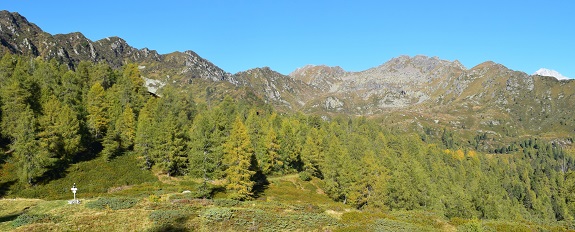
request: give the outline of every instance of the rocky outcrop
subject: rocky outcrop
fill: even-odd
[[[299,80],[296,80],[288,76],[286,76],[272,70],[268,67],[256,68],[234,74],[229,80],[239,86],[248,87],[260,94],[263,99],[270,103],[286,106],[290,109],[297,109],[302,107],[313,95],[313,90],[306,84]]]
[[[309,85],[322,91],[330,91],[337,83],[341,82],[341,78],[347,73],[339,66],[333,67],[322,65],[317,66],[313,65],[308,65],[297,69],[288,75],[297,80],[299,80]]]

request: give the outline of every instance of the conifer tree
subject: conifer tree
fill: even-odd
[[[320,166],[320,162],[324,159],[323,148],[323,139],[321,134],[319,130],[315,128],[311,128],[309,132],[306,137],[305,143],[302,149],[301,156],[303,164],[303,170],[302,170],[305,174],[300,175],[307,179],[311,177],[311,176],[322,177]]]
[[[186,139],[183,132],[177,128],[175,115],[169,113],[163,117],[163,120],[158,124],[160,129],[157,134],[155,147],[152,157],[156,165],[165,173],[169,175],[184,174],[187,157],[187,153]]]
[[[252,177],[255,174],[254,167],[252,167],[253,154],[253,150],[246,127],[238,117],[233,125],[230,136],[224,145],[225,164],[227,168],[225,172],[227,181],[226,189],[230,194],[230,198],[235,199],[242,200],[251,198],[254,195],[252,191],[254,184]]]
[[[299,141],[299,130],[298,132],[299,123],[295,120],[290,120],[289,118],[285,118],[282,122],[280,132],[279,130],[280,146],[281,150],[280,155],[284,165],[282,172],[286,173],[290,172],[299,168],[301,160],[300,157],[301,148],[301,144]]]
[[[61,104],[53,94],[44,105],[43,103],[43,115],[38,118],[40,130],[38,134],[40,146],[48,152],[52,158],[70,159],[80,148],[81,137],[79,133],[80,125],[75,112],[72,111],[69,106]]]
[[[1,124],[3,133],[7,135],[12,136],[17,132],[16,128],[20,119],[21,115],[25,109],[29,106],[28,100],[32,95],[23,87],[21,82],[16,80],[11,80],[1,89],[0,93],[3,100],[2,108],[2,120]]]
[[[367,192],[365,202],[368,206],[372,206],[376,208],[385,208],[382,200],[385,195],[386,186],[387,178],[386,170],[381,158],[385,155],[385,151],[381,151],[378,156],[373,150],[368,150],[362,159],[361,162],[365,169],[365,176],[364,176],[366,184],[365,188]]]
[[[61,80],[61,84],[54,93],[62,103],[70,106],[74,111],[79,112],[84,111],[86,106],[83,105],[82,101],[83,91],[88,91],[81,88],[89,88],[87,87],[82,87],[81,82],[76,74],[72,71],[68,71],[63,74],[60,79]]]
[[[279,153],[281,148],[276,134],[272,126],[270,126],[265,133],[265,137],[262,142],[263,152],[260,162],[260,166],[262,170],[263,174],[270,174],[274,172],[279,171],[283,165],[283,163],[280,158]]]
[[[49,157],[45,152],[41,152],[38,141],[36,138],[36,128],[37,130],[36,120],[33,115],[32,110],[27,106],[20,115],[19,119],[16,123],[16,133],[13,134],[12,142],[10,146],[14,153],[16,160],[16,164],[18,171],[18,177],[22,183],[33,184],[34,179],[41,176],[54,161],[54,159]]]
[[[119,129],[119,135],[121,142],[121,148],[125,150],[131,148],[134,144],[135,135],[136,131],[136,125],[134,113],[130,106],[126,106],[121,117],[117,122],[115,127]]]
[[[143,165],[145,169],[149,169],[153,166],[152,154],[154,147],[155,134],[156,130],[154,121],[152,117],[154,110],[156,106],[156,99],[152,98],[148,100],[148,101],[141,110],[138,116],[137,126],[134,141],[134,149],[139,156],[143,158]]]
[[[322,166],[322,173],[324,178],[325,184],[325,190],[328,195],[333,199],[338,201],[340,200],[344,200],[345,196],[344,191],[342,184],[342,159],[346,156],[346,152],[344,146],[342,146],[341,142],[336,136],[332,136],[329,140],[326,151],[325,156]]]
[[[106,99],[106,93],[104,89],[100,83],[95,83],[90,89],[87,95],[87,100],[86,100],[88,116],[87,117],[87,124],[95,138],[102,138],[108,126],[109,118],[107,113],[108,109],[108,105]]]
[[[5,83],[12,76],[17,60],[9,51],[6,51],[0,60],[0,83]]]
[[[90,87],[91,86],[96,83],[100,83],[105,89],[110,88],[116,81],[116,76],[114,72],[110,66],[106,63],[105,62],[101,62],[99,63],[94,65],[93,69],[92,70],[89,75],[90,79],[87,83]]]
[[[103,138],[102,143],[103,148],[101,152],[101,154],[105,159],[109,161],[115,157],[120,154],[121,148],[121,140],[120,133],[117,128],[114,127],[109,130],[108,131]]]
[[[190,141],[190,150],[189,157],[190,169],[189,171],[191,175],[202,178],[205,183],[207,180],[220,176],[218,174],[223,158],[221,154],[220,132],[217,128],[216,123],[213,121],[208,112],[204,112],[197,115],[193,123],[189,133]]]

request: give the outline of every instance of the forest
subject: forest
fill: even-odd
[[[34,188],[61,177],[63,171],[72,164],[97,157],[113,160],[128,154],[136,154],[140,166],[133,168],[173,176],[187,176],[195,178],[202,183],[195,191],[199,198],[211,198],[216,191],[225,191],[230,198],[241,201],[257,198],[259,190],[264,189],[270,177],[295,174],[303,181],[319,179],[326,194],[332,199],[360,210],[424,210],[436,212],[448,218],[468,218],[543,221],[573,221],[575,217],[575,161],[572,153],[557,143],[534,137],[523,137],[492,154],[476,150],[472,144],[458,141],[448,128],[435,129],[428,133],[406,132],[387,127],[376,117],[337,115],[328,118],[294,112],[279,112],[269,105],[253,103],[247,100],[207,95],[202,99],[183,87],[168,84],[156,94],[149,93],[136,63],[115,70],[105,63],[80,62],[73,70],[57,61],[6,54],[0,60],[1,157],[4,163],[14,165],[18,178],[17,186],[22,189]]]

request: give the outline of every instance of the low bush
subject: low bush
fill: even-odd
[[[160,225],[155,225],[151,228],[145,231],[150,232],[185,232],[190,231],[189,229],[181,225],[167,224],[158,224]]]
[[[128,209],[134,206],[140,200],[133,198],[122,198],[110,197],[112,198],[105,197],[101,197],[103,198],[98,198],[97,200],[86,203],[86,207],[94,209],[109,209],[107,208],[114,210],[124,209]]]
[[[197,191],[190,191],[190,192],[174,194],[169,197],[169,200],[173,200],[186,199],[190,200],[193,199],[208,199],[210,198],[209,195],[207,197],[205,193],[199,191],[199,190]]]
[[[228,199],[222,198],[224,199],[214,199],[214,203],[216,206],[223,207],[229,207],[238,206],[241,202],[237,200],[232,199]]]
[[[183,223],[190,215],[189,213],[182,210],[157,210],[150,213],[149,218],[156,224],[166,224],[179,223]]]
[[[14,227],[18,227],[30,224],[36,223],[57,222],[58,220],[59,219],[51,215],[45,214],[29,214],[25,213],[20,215],[13,221],[12,222],[12,226]]]
[[[202,212],[201,216],[205,221],[209,223],[214,222],[219,222],[226,221],[232,218],[234,215],[232,210],[228,208],[212,207],[214,208],[209,208]]]
[[[381,219],[377,220],[374,226],[374,230],[377,231],[403,231],[407,232],[416,231],[435,231],[436,229],[431,228],[421,227],[417,225],[406,222],[393,220],[384,218],[385,219]]]
[[[304,172],[300,172],[299,174],[299,178],[304,181],[310,181],[312,177],[308,172],[302,171]]]

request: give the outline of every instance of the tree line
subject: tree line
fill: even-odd
[[[297,173],[302,180],[319,180],[325,193],[334,200],[365,210],[431,210],[443,213],[447,217],[525,220],[573,220],[575,215],[575,189],[574,158],[559,145],[536,139],[528,139],[510,144],[506,154],[483,154],[475,151],[473,146],[464,147],[454,142],[452,132],[446,130],[435,141],[414,133],[399,132],[387,128],[376,118],[335,116],[328,120],[312,115],[278,113],[269,106],[257,106],[241,99],[226,98],[215,100],[198,101],[187,89],[168,85],[156,96],[148,93],[136,64],[128,64],[119,69],[113,69],[104,63],[80,62],[73,71],[56,61],[5,54],[0,61],[0,97],[2,146],[8,159],[17,167],[20,182],[32,187],[55,178],[70,164],[89,157],[99,157],[110,160],[127,153],[135,153],[139,158],[141,168],[174,176],[192,176],[202,181],[200,194],[209,197],[212,180],[224,180],[226,191],[231,198],[242,200],[253,198],[257,187],[266,184],[266,177]]]

